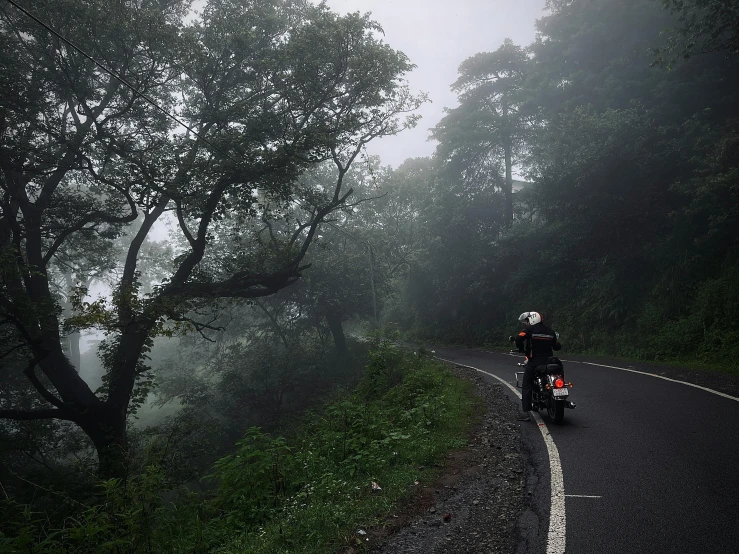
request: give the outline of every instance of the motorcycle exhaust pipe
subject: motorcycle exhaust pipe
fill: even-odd
[[[569,409],[574,409],[576,408],[576,404],[570,401],[566,401],[565,407]]]

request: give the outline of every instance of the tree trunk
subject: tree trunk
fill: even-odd
[[[347,346],[342,324],[340,313],[333,311],[329,311],[326,315],[327,322],[335,343],[338,354],[343,354],[347,352]]]
[[[38,364],[46,375],[54,375],[58,384],[55,388],[63,401],[64,411],[71,415],[70,419],[78,425],[92,441],[97,451],[99,464],[98,469],[101,478],[125,478],[127,465],[126,440],[126,410],[117,408],[106,403],[99,399],[79,376],[57,342],[56,348],[50,350],[46,356]]]
[[[75,332],[69,335],[70,355],[70,361],[75,368],[78,374],[81,370],[81,362],[80,343],[81,335],[79,332]]]
[[[369,250],[370,258],[370,279],[373,305],[374,323],[376,328],[379,327],[377,308],[376,290],[374,278],[374,263],[375,265],[374,252],[371,243],[367,242]]]
[[[505,147],[506,182],[505,183],[504,193],[505,197],[504,206],[504,222],[505,226],[510,226],[513,221],[513,200],[512,165],[512,151],[511,142],[507,140]]]
[[[504,131],[504,141],[505,169],[506,173],[505,178],[505,185],[503,190],[504,194],[504,224],[506,227],[511,225],[513,221],[513,193],[512,164],[512,158],[513,152],[512,139],[508,125],[508,108],[507,103],[504,99],[502,106],[503,116],[505,128]]]
[[[80,338],[80,332],[74,332],[67,336],[67,350],[70,361],[78,373],[81,371]],[[76,283],[74,278],[70,271],[65,271],[64,276],[67,288],[66,293],[66,298],[61,302],[64,317],[68,317],[72,316],[72,306],[69,299],[72,293]],[[89,286],[89,279],[86,285]]]
[[[108,406],[104,406],[93,413],[82,417],[79,421],[79,425],[92,441],[96,449],[98,457],[98,474],[101,479],[125,479],[128,471],[128,454],[126,430],[126,415],[119,410],[112,409]]]

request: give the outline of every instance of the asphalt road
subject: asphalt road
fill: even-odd
[[[678,554],[739,553],[739,402],[682,384],[616,369],[571,362],[565,363],[566,379],[575,383],[569,398],[577,404],[576,410],[566,410],[564,424],[556,425],[540,412],[558,449],[564,482],[566,522],[566,552],[570,554],[615,553]],[[548,483],[549,463],[543,439],[535,422],[522,422],[522,436],[529,449],[534,474],[530,478],[537,515],[534,532],[541,552],[546,552],[550,489]],[[472,350],[436,349],[437,356],[489,372],[513,384],[517,358],[504,354]]]

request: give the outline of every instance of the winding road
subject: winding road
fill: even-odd
[[[544,413],[535,421],[521,423],[522,437],[530,453],[531,469],[528,479],[535,499],[537,517],[530,532],[536,534],[537,552],[551,554],[634,553],[657,554],[716,554],[739,553],[739,398],[639,372],[624,366],[619,368],[582,361],[565,362],[567,380],[575,383],[569,398],[577,404],[576,410],[566,410],[564,424],[554,425]],[[517,358],[505,353],[458,349],[436,349],[437,358],[477,369],[487,379],[512,385],[505,388],[512,400],[519,402],[513,389]],[[554,455],[545,442],[551,438],[554,444]]]

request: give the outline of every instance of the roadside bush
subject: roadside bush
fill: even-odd
[[[334,553],[340,545],[358,544],[357,526],[369,526],[386,516],[396,502],[433,474],[433,467],[449,449],[463,445],[477,402],[470,393],[471,383],[458,379],[423,351],[406,352],[385,339],[375,341],[364,378],[354,394],[338,396],[319,409],[306,413],[286,437],[273,435],[257,427],[248,430],[233,452],[217,461],[209,478],[218,485],[212,493],[199,495],[182,490],[170,490],[162,467],[153,463],[124,483],[109,481],[101,483],[97,502],[84,503],[65,496],[66,514],[38,513],[9,500],[0,502],[0,552],[61,553],[113,552],[117,554],[166,552],[271,553]],[[156,448],[152,454],[156,459],[161,455]]]

